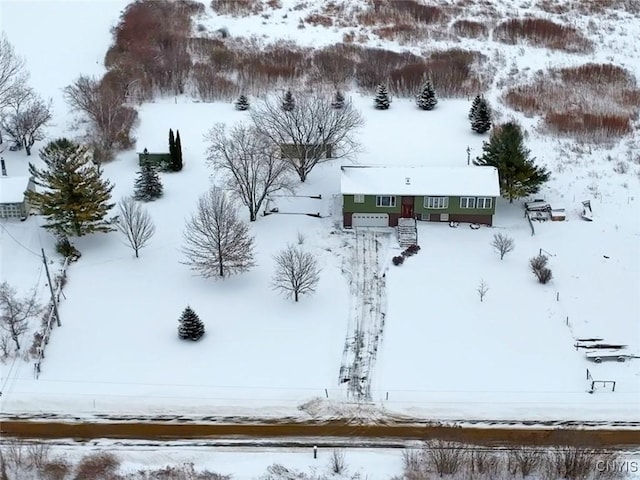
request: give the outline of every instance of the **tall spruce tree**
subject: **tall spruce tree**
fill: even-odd
[[[338,90],[337,90],[334,96],[334,98],[331,105],[334,109],[340,109],[344,108],[345,102],[345,98],[342,92]]]
[[[492,123],[492,116],[490,107],[487,100],[482,97],[478,96],[472,105],[469,115],[471,124],[472,131],[481,134],[485,133],[490,130]]]
[[[183,312],[179,320],[178,334],[180,339],[196,341],[198,340],[204,335],[205,331],[204,325],[196,313],[192,310],[190,306],[187,306]]]
[[[283,110],[287,112],[292,111],[295,107],[295,99],[291,91],[292,90],[287,90],[283,96],[281,106]]]
[[[163,192],[163,186],[156,168],[152,165],[148,163],[143,163],[134,184],[134,198],[137,200],[148,201],[152,201],[162,196]]]
[[[176,152],[176,145],[175,140],[174,133],[172,129],[170,129],[169,132],[169,149],[170,159],[169,166],[168,166],[170,170],[173,170],[173,165],[175,164]]]
[[[436,95],[436,93],[431,81],[427,80],[424,84],[421,90],[416,99],[417,106],[423,110],[432,110],[436,105],[438,101]]]
[[[34,183],[45,189],[39,192],[31,191],[26,192],[28,202],[47,219],[45,227],[60,236],[82,236],[96,232],[107,232],[115,230],[114,220],[106,218],[115,203],[110,203],[113,186],[109,181],[102,178],[102,171],[99,165],[94,164],[86,146],[79,145],[65,138],[62,138],[49,143],[40,153],[40,157],[47,167],[40,169],[29,163],[29,173],[34,179]]]
[[[175,150],[175,159],[172,166],[172,170],[175,172],[181,171],[183,167],[183,161],[181,143],[180,134],[178,130],[176,131],[175,146],[174,144]]]
[[[243,94],[238,97],[238,98],[235,103],[235,109],[241,111],[245,111],[249,109],[250,107],[249,101],[247,97]]]
[[[550,177],[550,172],[543,167],[539,167],[534,164],[535,158],[530,158],[530,151],[525,147],[523,133],[519,125],[514,122],[509,122],[494,129],[489,142],[483,142],[483,155],[474,160],[474,165],[481,166],[491,166],[496,167],[498,171],[501,195],[506,198],[512,203],[514,199],[525,197],[538,192],[540,188]]]
[[[374,106],[376,109],[383,110],[389,109],[390,105],[390,100],[387,88],[384,84],[378,84],[376,91],[376,95],[374,98]]]

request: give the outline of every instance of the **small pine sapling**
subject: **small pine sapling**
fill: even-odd
[[[332,108],[337,109],[341,109],[344,107],[345,103],[345,98],[341,91],[337,90],[335,94],[334,98],[331,104]]]
[[[423,110],[432,110],[436,105],[438,101],[436,95],[435,90],[431,82],[432,81],[426,81],[416,99],[416,103],[418,107]]]
[[[491,244],[495,251],[500,254],[500,259],[503,260],[504,256],[508,253],[514,250],[515,244],[513,238],[498,233],[493,236],[493,240]]]
[[[388,92],[387,87],[382,84],[378,84],[376,91],[376,95],[374,98],[374,107],[379,110],[386,110],[390,108],[390,103],[391,103]]]
[[[281,105],[282,109],[286,112],[290,112],[294,110],[295,106],[295,99],[291,91],[292,90],[287,90],[283,96]]]
[[[235,109],[239,111],[244,111],[249,110],[250,106],[248,98],[244,95],[240,95],[236,101],[235,104]]]
[[[180,339],[187,340],[197,341],[204,335],[205,331],[204,325],[196,313],[192,310],[190,306],[187,306],[183,312],[179,320],[178,334]]]

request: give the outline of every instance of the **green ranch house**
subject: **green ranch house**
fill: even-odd
[[[395,167],[373,166],[343,166],[341,177],[341,192],[343,199],[343,226],[348,227],[376,227],[397,226],[399,218],[415,218],[419,220],[443,222],[465,222],[492,225],[495,212],[495,202],[500,193],[498,173],[494,167],[474,166],[448,167]]]

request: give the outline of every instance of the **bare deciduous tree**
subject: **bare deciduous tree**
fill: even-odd
[[[514,239],[508,236],[499,233],[494,235],[491,245],[500,255],[500,259],[503,260],[504,256],[508,253],[514,250],[515,246]]]
[[[139,250],[144,247],[155,233],[155,226],[149,213],[140,204],[130,197],[126,197],[119,201],[118,230],[126,236],[127,241],[130,247],[134,250],[136,258],[139,258]]]
[[[292,297],[297,303],[300,295],[314,292],[319,280],[320,269],[314,256],[310,253],[297,246],[288,245],[287,248],[275,255],[276,269],[272,283],[272,289],[281,291],[286,295]]]
[[[6,282],[0,283],[0,302],[1,326],[8,331],[16,345],[16,349],[20,350],[19,337],[28,330],[29,319],[39,314],[41,309],[39,304],[36,299],[35,292],[29,296],[22,299],[18,298],[16,290]]]
[[[92,138],[93,143],[100,149],[102,154],[108,158],[115,148],[128,148],[134,143],[130,133],[136,125],[138,118],[138,112],[125,104],[126,89],[118,88],[114,82],[104,82],[85,76],[80,76],[74,83],[64,89],[65,98],[70,106],[75,110],[84,114],[89,121],[90,127],[89,134]]]
[[[426,455],[432,464],[439,476],[448,475],[454,475],[459,471],[466,460],[468,454],[468,450],[465,446],[452,442],[441,440],[431,440],[426,442]]]
[[[254,239],[249,233],[248,225],[239,219],[235,202],[229,199],[225,193],[214,187],[199,199],[196,213],[187,222],[184,235],[185,245],[182,250],[188,260],[184,263],[205,277],[224,277],[229,275],[246,271],[254,265]]]
[[[208,159],[212,166],[224,172],[227,185],[248,209],[250,216],[250,221],[255,221],[262,205],[267,196],[279,191],[291,191],[292,188],[288,162],[280,157],[279,152],[269,140],[258,133],[255,128],[242,124],[235,124],[227,135],[224,124],[218,123],[206,134],[206,139],[211,142],[208,151]]]
[[[15,142],[21,144],[25,149],[27,156],[31,155],[31,149],[35,142],[45,138],[45,133],[44,126],[52,119],[51,108],[51,100],[47,103],[29,87],[23,85],[13,89],[5,108],[9,108],[9,113],[2,118],[1,126]]]
[[[476,290],[480,298],[481,303],[489,289],[489,287],[487,283],[482,278]]]
[[[507,459],[508,465],[508,472],[514,477],[519,472],[523,479],[524,478],[528,477],[536,472],[540,468],[546,457],[547,452],[529,447],[515,447],[509,450]]]
[[[8,101],[14,94],[14,90],[27,83],[28,75],[25,69],[24,60],[16,55],[13,47],[3,32],[0,37],[0,111],[4,109],[8,105]]]
[[[356,131],[364,125],[364,119],[349,101],[342,109],[335,109],[331,107],[332,99],[318,94],[298,94],[296,98],[295,108],[289,111],[283,111],[277,98],[268,98],[260,105],[252,110],[252,119],[258,131],[278,147],[287,146],[291,151],[285,152],[283,156],[298,175],[303,183],[311,171],[317,164],[326,162],[332,159],[347,157],[358,151],[359,145],[355,137]],[[329,159],[326,154],[329,149],[331,154]]]

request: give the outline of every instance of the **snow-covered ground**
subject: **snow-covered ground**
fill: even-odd
[[[137,261],[117,232],[76,239],[82,258],[70,267],[60,308],[62,327],[54,330],[38,381],[33,378],[32,363],[21,359],[2,364],[0,411],[4,413],[53,412],[73,415],[146,413],[288,416],[303,415],[298,406],[313,398],[347,399],[338,382],[345,342],[350,338],[353,305],[363,301],[350,290],[356,235],[339,229],[339,162],[318,166],[296,193],[323,199],[281,200],[284,212],[309,213],[307,202],[320,202],[322,218],[276,214],[259,218],[250,228],[256,238],[257,266],[250,272],[221,282],[197,277],[179,262],[184,222],[210,184],[203,134],[216,122],[232,123],[248,116],[225,103],[204,104],[173,97],[141,106],[136,150],[164,148],[169,128],[180,129],[185,162],[182,173],[162,175],[166,195],[147,206],[158,230]],[[386,320],[374,364],[368,365],[373,402],[387,412],[439,419],[640,420],[640,360],[594,365],[573,348],[575,338],[592,337],[628,344],[631,351],[640,351],[640,230],[637,134],[608,150],[601,147],[586,148],[530,132],[526,146],[554,175],[539,196],[567,212],[567,222],[535,223],[536,235],[532,237],[520,203],[499,202],[494,228],[469,229],[466,225],[419,224],[420,253],[398,268],[391,265],[394,247],[378,260],[385,272]],[[26,57],[35,89],[54,99],[55,121],[49,140],[59,134],[75,135],[60,91],[79,74],[100,74],[110,30],[125,2],[2,2],[2,26],[18,52]],[[369,97],[349,93],[366,119],[357,163],[393,165],[467,165],[467,147],[473,157],[480,155],[483,138],[468,131],[468,101],[442,99],[434,112],[419,111],[409,99],[396,99],[389,111],[374,111]],[[2,277],[25,293],[36,285],[46,301],[46,282],[38,255],[41,248],[58,261],[51,238],[33,216],[25,222],[2,220]],[[317,293],[296,303],[281,297],[269,288],[274,252],[300,240],[319,260],[323,269]],[[114,200],[131,193],[138,162],[133,149],[104,166],[105,174],[115,183]],[[177,318],[187,304],[204,320],[207,332],[201,342],[185,344],[177,339]],[[527,262],[542,249],[549,253],[554,279],[545,287],[536,283]],[[607,57],[640,72],[632,50],[624,51],[611,39],[593,58]],[[517,248],[501,262],[489,245],[494,232],[513,236]],[[532,49],[517,62],[566,64],[576,59]],[[28,169],[24,152],[3,152],[10,175],[24,175]],[[616,380],[616,391],[587,394],[586,368],[596,380]],[[584,223],[578,214],[582,199],[592,201],[596,220]],[[482,304],[475,290],[483,278],[490,288]],[[629,162],[628,174],[616,173],[613,167],[620,158]],[[283,35],[302,36],[295,28]],[[502,116],[519,116],[503,109]],[[535,120],[521,119],[530,128]]]

